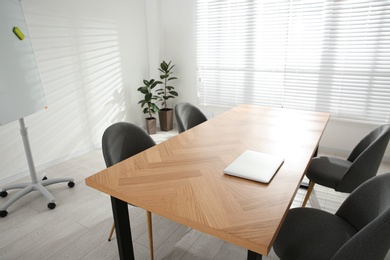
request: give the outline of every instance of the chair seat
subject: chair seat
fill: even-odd
[[[313,158],[307,171],[306,176],[312,181],[318,184],[335,189],[336,187],[343,177],[345,173],[352,164],[350,161],[332,157],[317,157]]]
[[[289,211],[274,244],[274,249],[279,258],[285,260],[294,259],[305,260],[322,259],[327,260],[331,259],[334,255],[357,231],[354,227],[340,217],[321,210],[310,208],[294,208]],[[313,230],[319,235],[313,236]]]

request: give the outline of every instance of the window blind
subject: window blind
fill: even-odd
[[[302,1],[272,0],[253,1],[245,0],[197,0],[196,11],[198,90],[201,104],[229,106],[245,103],[261,105],[331,112],[332,116],[336,117],[375,122],[389,122],[390,112],[390,1],[345,0],[341,1],[315,0]]]

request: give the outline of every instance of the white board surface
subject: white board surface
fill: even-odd
[[[43,109],[47,105],[35,57],[24,16],[21,4],[19,0],[1,0],[0,3],[0,126],[19,119]],[[21,41],[13,31],[14,27],[18,27],[26,37]]]

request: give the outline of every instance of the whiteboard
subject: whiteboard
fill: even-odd
[[[47,105],[36,61],[23,12],[21,4],[18,0],[0,0],[0,126],[34,113],[45,108]],[[22,31],[25,36],[23,40],[20,40],[13,31],[14,27],[18,27]]]

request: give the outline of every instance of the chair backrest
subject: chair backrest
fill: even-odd
[[[336,215],[342,218],[355,227],[358,232],[339,249],[332,259],[383,259],[386,255],[390,248],[390,173],[381,174],[367,181],[353,191],[340,207],[336,213]]]
[[[376,175],[388,145],[390,137],[390,124],[385,124],[373,130],[358,143],[352,151],[347,160],[351,161],[352,163],[342,179],[335,188],[336,191],[351,192],[359,186],[360,184]]]
[[[104,159],[107,167],[109,167],[138,153],[143,151],[155,145],[154,140],[141,128],[133,124],[126,122],[118,122],[108,127],[105,131],[102,138],[102,147]]]
[[[175,114],[178,126],[178,129],[179,133],[183,132],[197,125],[206,121],[207,121],[207,117],[195,106],[189,103],[185,102],[181,103],[180,103],[175,106]]]

